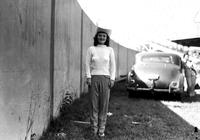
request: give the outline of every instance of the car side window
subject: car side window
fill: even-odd
[[[143,58],[142,56],[142,61],[145,62],[150,62],[163,63],[172,63],[172,58],[171,60],[170,56],[144,56]]]

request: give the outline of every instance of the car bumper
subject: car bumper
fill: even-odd
[[[151,88],[141,88],[137,87],[139,88],[131,87],[127,87],[127,90],[138,91],[146,91],[157,92],[161,92],[174,93],[181,93],[181,91],[179,88],[173,89],[175,88],[171,89],[173,88],[165,89]]]

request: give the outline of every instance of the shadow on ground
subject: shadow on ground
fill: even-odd
[[[134,95],[130,98],[140,98],[153,100],[157,100],[172,101],[188,102],[200,102],[200,94],[196,94],[195,96],[189,97],[188,95],[184,94],[184,95],[180,97],[181,96],[172,95],[164,93],[160,93],[162,92],[153,94],[146,92],[139,92],[141,93],[137,93],[137,95]]]

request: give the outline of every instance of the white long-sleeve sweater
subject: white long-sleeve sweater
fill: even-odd
[[[97,46],[92,46],[88,48],[86,58],[86,76],[87,78],[91,78],[91,75],[103,75],[110,76],[111,80],[115,80],[115,74],[116,70],[115,57],[113,48],[109,47],[108,47],[105,45],[99,45]]]

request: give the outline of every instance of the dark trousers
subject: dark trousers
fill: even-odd
[[[187,67],[185,70],[185,74],[187,82],[187,86],[188,86],[187,92],[189,95],[194,93],[196,80],[196,76],[194,71],[191,71],[193,70]]]
[[[90,96],[90,118],[91,126],[94,132],[96,133],[97,131],[102,132],[106,131],[105,130],[105,128],[107,117],[108,108],[110,95],[110,77],[102,75],[93,75],[91,79]]]

